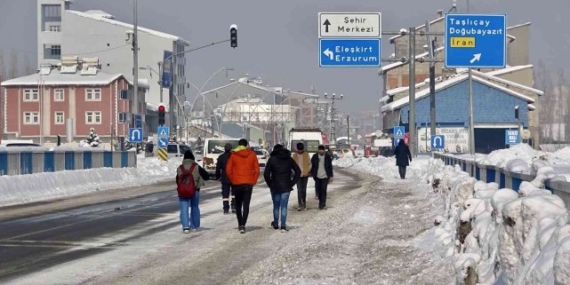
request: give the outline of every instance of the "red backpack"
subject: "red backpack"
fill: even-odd
[[[179,168],[181,174],[177,176],[177,190],[179,198],[189,199],[193,198],[196,192],[196,188],[193,173],[194,170],[197,165],[196,163],[192,163],[189,170],[186,170],[183,164],[180,165]]]

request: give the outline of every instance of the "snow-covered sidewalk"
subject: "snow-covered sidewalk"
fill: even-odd
[[[275,251],[271,258],[259,263],[254,267],[244,272],[235,280],[234,284],[448,284],[453,279],[452,268],[444,256],[446,251],[436,239],[433,227],[433,215],[441,210],[439,197],[426,191],[424,187],[418,187],[418,177],[413,177],[408,181],[393,183],[380,182],[376,183],[365,182],[363,187],[338,200],[326,215],[319,216],[298,231],[293,232]],[[370,177],[362,181],[375,180]]]

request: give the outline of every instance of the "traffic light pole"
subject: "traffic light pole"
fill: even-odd
[[[172,59],[180,55],[188,53],[209,47],[231,41],[231,39],[227,39],[221,41],[213,42],[209,44],[198,47],[180,52],[174,53],[168,57],[164,59],[162,66],[164,66],[164,62],[170,60],[171,62],[169,70],[171,78],[170,82],[169,91],[169,111],[170,125],[171,129],[175,127],[174,120],[174,102],[175,97],[174,92],[174,79],[173,81],[174,75],[174,65]],[[161,95],[160,98],[160,102],[163,103],[163,96]],[[162,85],[161,87],[161,94],[162,94]],[[162,81],[162,75],[160,79]],[[159,65],[160,67],[160,62]]]

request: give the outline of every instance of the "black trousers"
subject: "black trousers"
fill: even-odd
[[[315,187],[319,201],[319,209],[323,209],[325,206],[326,208],[327,191],[329,180],[328,178],[323,179],[315,178]]]
[[[300,177],[297,183],[298,201],[299,208],[300,207],[305,207],[306,205],[307,188],[308,180],[308,176],[306,177]]]
[[[398,166],[398,168],[399,174],[401,179],[405,179],[406,171],[406,166]]]
[[[229,211],[230,207],[230,193],[231,195],[231,210],[235,209],[235,197],[232,190],[231,184],[223,183],[222,184],[222,190],[223,206],[223,210],[225,211]]]
[[[252,185],[240,185],[231,187],[235,196],[236,206],[236,214],[238,222],[238,226],[244,226],[246,225],[249,213],[249,208],[251,200],[252,195],[253,187]]]

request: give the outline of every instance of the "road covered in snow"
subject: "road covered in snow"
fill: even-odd
[[[443,211],[442,197],[431,191],[431,186],[412,169],[408,180],[399,181],[392,160],[377,168],[380,173],[367,174],[363,170],[344,165],[348,170],[336,167],[336,178],[329,188],[328,210],[316,211],[317,202],[313,198],[313,183],[309,183],[309,211],[296,212],[296,192],[291,193],[288,222],[289,232],[285,233],[271,229],[272,206],[268,188],[262,184],[255,187],[247,234],[239,234],[234,216],[221,214],[221,196],[215,185],[205,191],[201,204],[203,229],[184,236],[178,223],[178,213],[174,190],[165,194],[152,194],[155,199],[149,199],[136,205],[115,210],[117,202],[108,202],[102,205],[69,210],[27,218],[29,224],[22,220],[3,222],[2,228],[11,223],[13,228],[0,236],[0,263],[9,265],[0,270],[0,283],[15,284],[449,284],[454,278],[453,269],[442,241],[437,239],[433,225],[434,217]]]

